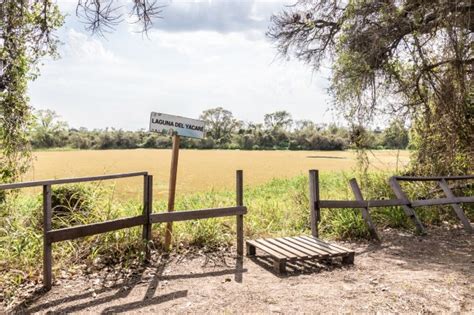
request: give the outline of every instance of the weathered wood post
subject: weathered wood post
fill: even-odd
[[[51,185],[43,185],[43,284],[46,290],[50,290],[52,286],[52,244],[48,237],[48,233],[52,228],[52,203],[51,198],[52,196]]]
[[[422,235],[426,234],[424,227],[416,214],[416,213],[412,207],[408,205],[402,205],[402,207],[406,215],[412,220],[416,227],[417,232]],[[397,198],[402,200],[405,202],[409,203],[408,197],[407,196],[403,191],[400,185],[395,177],[391,177],[389,180],[389,184],[394,192]]]
[[[178,162],[179,156],[180,136],[174,133],[172,140],[172,154],[170,174],[169,185],[168,208],[168,212],[173,212],[174,210],[176,189],[177,176]],[[170,251],[171,239],[172,235],[173,223],[168,221],[166,228],[165,235],[165,242],[164,246],[166,251]]]
[[[320,219],[320,211],[319,202],[320,198],[319,181],[319,170],[309,170],[309,193],[310,199],[311,231],[313,237],[318,237],[319,233],[318,230],[318,226]]]
[[[240,214],[236,216],[236,222],[237,244],[237,256],[243,256],[244,240],[243,220],[243,216],[244,215]],[[237,206],[243,206],[243,170],[236,170],[236,200]]]
[[[474,232],[473,228],[469,220],[464,213],[460,205],[460,204],[455,203],[451,204],[456,214],[462,223],[466,232],[470,233]],[[452,191],[449,187],[446,180],[443,177],[438,183],[447,197],[447,198],[452,199],[456,197]]]
[[[363,207],[365,208],[361,208],[362,216],[364,220],[367,225],[369,232],[372,238],[378,241],[380,239],[377,233],[374,225],[372,221],[368,207]],[[356,179],[352,178],[350,181],[350,185],[353,192],[357,201],[362,201],[364,200],[362,193]]]
[[[143,226],[143,237],[145,244],[145,256],[146,260],[149,260],[151,255],[150,250],[150,242],[152,238],[152,232],[151,230],[152,226],[151,222],[152,206],[153,182],[153,175],[144,175],[143,208],[144,225]]]

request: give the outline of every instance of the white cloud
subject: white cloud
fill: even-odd
[[[91,63],[89,62],[112,64],[119,64],[123,61],[111,51],[105,48],[102,42],[95,38],[79,32],[71,28],[67,33],[67,36],[65,40],[65,47],[62,54],[64,58],[69,58],[82,63]]]
[[[79,31],[79,26],[70,18],[62,31],[61,38],[65,43],[60,52],[63,58],[58,61],[46,61],[40,78],[29,87],[33,107],[54,109],[75,127],[103,128],[110,127],[133,129],[146,128],[150,111],[160,111],[196,118],[204,109],[221,106],[231,110],[239,119],[261,121],[265,113],[284,109],[292,113],[295,119],[312,119],[318,122],[328,121],[332,119],[326,112],[328,96],[325,90],[327,82],[322,75],[313,73],[306,65],[295,61],[286,62],[275,58],[275,48],[264,36],[264,30],[249,30],[226,32],[210,29],[173,31],[153,30],[148,37],[127,31],[128,25],[123,25],[114,33],[108,34],[106,38],[92,37]],[[249,14],[260,16],[251,10]]]

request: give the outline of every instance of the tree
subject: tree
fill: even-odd
[[[206,122],[206,134],[210,137],[215,140],[216,143],[220,145],[230,143],[232,135],[239,125],[239,123],[233,116],[232,112],[228,111],[221,107],[204,110],[200,117],[200,118]]]
[[[38,75],[37,67],[39,59],[46,55],[56,56],[57,41],[52,32],[62,24],[63,20],[56,5],[49,1],[5,0],[0,3],[0,58],[3,68],[1,80],[3,89],[0,94],[0,181],[7,181],[16,179],[29,167],[30,153],[27,132],[31,118],[31,113],[26,93],[28,80],[34,79]]]
[[[55,112],[51,110],[38,110],[36,113],[36,120],[32,126],[31,139],[33,147],[42,148],[46,148],[61,147],[65,145],[65,140],[67,137],[67,123],[63,121],[58,120],[59,116]]]
[[[30,151],[27,131],[32,121],[31,111],[26,93],[28,81],[35,79],[39,74],[38,66],[42,57],[47,56],[58,57],[57,50],[58,41],[53,32],[62,25],[64,20],[55,2],[51,0],[1,0],[0,5],[0,149],[0,181],[10,181],[16,179],[28,169],[30,158]],[[119,10],[122,4],[114,0],[77,0],[77,14],[86,24],[86,28],[93,33],[103,34],[104,31],[109,31],[122,20],[122,15]],[[131,13],[141,25],[144,32],[148,31],[152,24],[153,19],[159,17],[162,8],[156,1],[144,0],[130,0]]]
[[[413,156],[411,169],[413,173],[446,174],[469,172],[474,167],[474,126],[473,117],[474,103],[469,92],[472,88],[472,78],[474,71],[472,36],[474,29],[474,7],[469,0],[448,1],[444,0],[423,1],[419,0],[379,1],[304,0],[274,16],[268,34],[276,43],[279,51],[284,56],[294,56],[316,69],[327,60],[332,63],[331,91],[337,108],[351,121],[355,129],[370,122],[377,115],[408,116],[413,126],[413,141],[418,153]]]
[[[401,120],[395,120],[390,123],[389,127],[384,130],[383,133],[382,144],[385,148],[390,149],[406,149],[408,145],[409,140],[408,131]]]
[[[264,124],[267,129],[272,131],[279,130],[288,130],[292,127],[293,121],[291,117],[291,114],[286,111],[278,111],[273,113],[267,114],[265,114],[264,119]]]

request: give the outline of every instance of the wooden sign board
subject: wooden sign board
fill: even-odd
[[[150,132],[155,132],[172,135],[176,134],[180,136],[187,137],[202,139],[205,137],[204,127],[205,123],[204,121],[188,118],[160,113],[152,112],[150,118]]]

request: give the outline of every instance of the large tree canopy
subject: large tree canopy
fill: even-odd
[[[417,150],[412,161],[412,171],[416,173],[457,173],[472,171],[474,152],[474,110],[472,86],[474,63],[472,34],[474,30],[474,3],[469,0],[382,0],[378,1],[348,0],[303,0],[274,16],[268,34],[276,43],[280,53],[285,56],[293,56],[318,69],[325,60],[332,63],[332,81],[331,88],[337,108],[355,124],[360,125],[371,121],[375,115],[408,115],[412,124],[412,143]]]
[[[8,181],[16,179],[26,170],[29,164],[29,140],[27,136],[27,131],[30,126],[31,111],[27,96],[27,83],[39,75],[38,66],[40,59],[47,55],[56,57],[58,40],[53,33],[63,24],[63,19],[55,0],[0,0],[0,181]],[[162,7],[152,0],[130,0],[126,2],[121,2],[114,0],[77,0],[77,15],[85,24],[87,29],[93,33],[102,33],[110,30],[121,21],[123,8],[128,6],[130,14],[142,28],[144,32],[148,31],[152,24],[154,18],[158,18]]]

